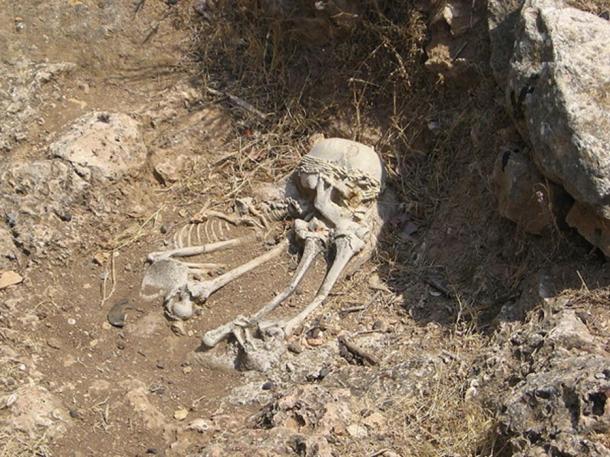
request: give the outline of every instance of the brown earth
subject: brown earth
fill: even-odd
[[[498,94],[488,72],[476,67],[477,83],[464,90],[464,82],[442,84],[427,74],[421,60],[422,36],[405,43],[405,57],[419,63],[405,97],[392,108],[390,92],[384,97],[366,92],[367,80],[356,73],[375,66],[371,61],[355,70],[337,59],[336,81],[322,76],[329,63],[312,58],[308,82],[302,74],[276,83],[269,63],[269,86],[256,86],[215,48],[214,23],[205,23],[189,1],[53,0],[45,2],[0,0],[0,41],[2,70],[0,96],[13,101],[17,89],[27,102],[1,116],[3,139],[0,174],[16,164],[48,159],[48,146],[77,118],[91,112],[127,114],[139,122],[147,155],[144,163],[115,180],[92,180],[86,190],[75,192],[63,217],[52,216],[43,223],[60,236],[36,252],[24,242],[9,246],[17,252],[0,267],[18,272],[25,280],[0,292],[0,456],[33,455],[75,456],[216,455],[282,455],[269,442],[291,440],[294,455],[323,455],[329,442],[335,455],[502,455],[504,444],[495,434],[497,398],[473,400],[473,378],[484,369],[480,358],[495,344],[494,331],[519,325],[546,306],[548,297],[570,296],[572,308],[591,317],[586,322],[595,339],[607,339],[609,321],[606,260],[564,226],[545,238],[526,235],[494,212],[491,174],[502,131],[513,127],[495,100]],[[251,195],[258,184],[272,182],[286,174],[306,149],[310,136],[319,132],[375,143],[389,166],[390,186],[402,203],[400,216],[386,226],[375,257],[341,283],[311,326],[318,337],[296,336],[304,352],[287,354],[287,362],[269,374],[243,373],[220,367],[198,352],[201,333],[263,304],[286,284],[298,260],[291,252],[212,295],[197,317],[174,330],[159,302],[145,303],[138,296],[147,253],[157,250],[206,205],[229,212],[237,198]],[[303,413],[302,421],[273,416],[294,399],[327,398],[315,389],[332,391],[337,407],[314,420]],[[278,314],[294,313],[313,296],[325,270],[321,260],[312,275]],[[204,258],[230,268],[265,250],[261,242]],[[225,98],[205,91],[215,84],[270,113],[271,120],[262,121]],[[336,337],[346,332],[380,360],[372,367],[341,349]],[[106,319],[111,306],[125,298],[131,304],[124,329],[109,326]],[[272,88],[287,96],[302,82],[301,100],[274,104]],[[35,191],[24,183],[25,192],[51,206],[65,196]],[[0,212],[5,219],[0,229],[19,232],[8,220],[23,209],[6,206]],[[324,435],[325,445],[295,444],[293,432],[315,440]],[[42,64],[70,64],[41,79]],[[244,67],[257,55],[252,42],[243,58]],[[418,16],[408,33],[422,32],[424,18]],[[3,202],[18,194],[17,183],[10,192],[1,186]],[[202,418],[209,429],[198,431],[187,426]],[[492,397],[502,397],[501,385],[488,385]],[[353,50],[328,47],[325,52],[353,54]],[[279,223],[274,232],[278,239],[287,229]],[[246,233],[239,226],[226,235]],[[351,81],[341,72],[354,70]]]

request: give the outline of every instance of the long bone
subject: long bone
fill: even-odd
[[[236,279],[270,260],[279,256],[286,248],[288,244],[288,240],[284,240],[272,249],[249,261],[221,275],[209,280],[196,281],[190,280],[185,284],[171,291],[166,295],[165,304],[168,315],[173,318],[187,319],[193,316],[193,300],[200,302],[204,302],[215,292]]]
[[[312,302],[308,305],[295,317],[282,323],[274,324],[283,330],[285,336],[290,336],[296,328],[302,324],[326,299],[343,271],[353,256],[365,246],[363,239],[367,234],[366,228],[352,220],[347,212],[332,201],[331,197],[333,186],[324,181],[323,177],[318,175],[315,187],[316,191],[314,206],[319,213],[335,227],[334,243],[336,248],[335,258],[325,277],[323,282]],[[271,323],[266,325],[275,326]]]
[[[352,257],[362,249],[365,243],[359,237],[346,235],[335,239],[336,255],[334,260],[324,279],[324,280],[312,302],[308,305],[297,315],[293,318],[279,325],[283,330],[285,336],[290,336],[296,328],[300,326],[327,298],[336,282]]]
[[[228,337],[229,335],[234,334],[242,346],[244,343],[239,330],[242,329],[246,334],[246,340],[251,340],[248,334],[248,329],[257,325],[258,321],[270,313],[293,294],[312,264],[314,260],[323,250],[323,243],[319,237],[308,237],[306,238],[302,256],[298,266],[288,286],[268,303],[255,313],[248,317],[240,316],[228,323],[220,326],[205,333],[203,337],[203,341],[204,345],[210,348],[214,347],[221,341]]]
[[[218,242],[194,246],[184,247],[150,253],[147,258],[150,263],[175,257],[187,257],[230,249],[258,239],[256,235],[248,235],[246,236]]]

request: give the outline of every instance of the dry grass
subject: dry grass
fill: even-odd
[[[610,0],[568,0],[568,4],[572,6],[597,15],[601,15],[603,13],[607,14],[610,13]]]
[[[411,5],[398,2],[383,2],[364,13],[364,20],[351,29],[333,29],[337,36],[320,45],[307,44],[297,38],[304,33],[323,34],[324,26],[319,29],[307,22],[270,14],[257,4],[235,0],[218,13],[219,18],[201,25],[198,56],[202,62],[200,75],[203,85],[237,96],[268,115],[262,120],[248,111],[236,109],[241,131],[232,146],[232,157],[221,166],[223,176],[232,177],[231,195],[247,192],[251,183],[258,180],[273,181],[289,172],[306,149],[308,136],[318,133],[341,136],[374,144],[387,162],[391,180],[401,200],[411,202],[412,210],[422,219],[430,215],[438,205],[449,180],[450,170],[468,138],[468,125],[473,111],[470,100],[455,96],[438,86],[421,65],[426,29],[423,16]],[[427,126],[430,121],[441,121],[444,128],[432,136]]]

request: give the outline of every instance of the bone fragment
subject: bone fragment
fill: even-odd
[[[272,249],[242,265],[239,266],[230,271],[210,280],[197,281],[189,280],[185,285],[170,292],[166,297],[166,308],[168,315],[172,318],[187,319],[193,316],[193,299],[199,302],[204,302],[215,292],[229,283],[234,280],[272,259],[280,255],[286,248],[288,244],[287,239]]]
[[[305,274],[311,266],[315,258],[322,250],[322,245],[319,240],[312,238],[308,238],[305,242],[303,254],[298,266],[288,286],[271,301],[254,314],[252,316],[252,320],[256,321],[264,317],[271,312],[292,295],[302,280]]]

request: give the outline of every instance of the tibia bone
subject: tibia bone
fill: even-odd
[[[304,308],[298,315],[284,323],[283,328],[285,336],[290,336],[294,331],[298,327],[323,303],[328,296],[334,285],[350,260],[359,250],[361,250],[364,244],[361,240],[355,237],[341,237],[336,239],[336,256],[317,294],[311,303]]]

